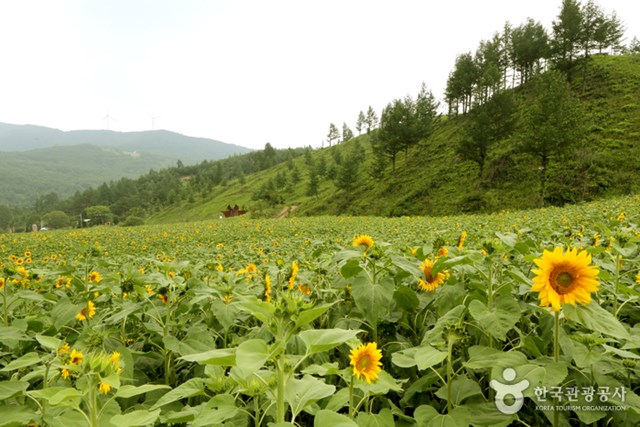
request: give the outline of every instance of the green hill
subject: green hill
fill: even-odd
[[[0,203],[12,206],[23,206],[33,203],[38,196],[53,192],[62,197],[68,197],[76,191],[81,190],[125,177],[132,178],[138,177],[154,169],[165,168],[176,164],[178,160],[187,165],[199,163],[206,160],[215,160],[252,151],[246,148],[209,139],[191,137],[163,130],[136,132],[119,132],[100,130],[63,131],[44,127],[28,125],[0,124]]]
[[[538,181],[539,170],[534,158],[517,150],[515,138],[508,138],[498,142],[488,156],[484,184],[478,185],[478,165],[457,156],[455,148],[463,135],[467,115],[441,117],[432,136],[409,149],[406,158],[400,153],[395,172],[388,166],[379,177],[372,177],[375,161],[371,146],[372,133],[333,147],[316,150],[263,171],[232,180],[190,200],[184,200],[151,216],[149,222],[190,221],[217,217],[227,204],[238,204],[249,210],[253,216],[274,216],[291,206],[296,206],[295,215],[345,214],[356,215],[445,215],[462,212],[489,211],[537,207],[539,202]],[[615,195],[632,193],[640,191],[640,105],[640,59],[638,55],[616,56],[597,55],[592,58],[586,79],[576,78],[571,85],[586,111],[588,134],[571,155],[551,163],[547,172],[549,177],[547,202],[559,205]],[[345,160],[357,145],[364,153],[364,159],[350,175],[351,187],[348,191],[337,188],[335,177],[346,169]],[[317,196],[309,196],[309,163],[325,162],[327,173],[320,177]],[[270,187],[277,194],[276,203],[257,199],[257,192]],[[520,105],[525,107],[531,100],[525,85],[514,90]],[[284,184],[274,189],[271,185],[278,180]],[[203,169],[194,174],[207,174]]]

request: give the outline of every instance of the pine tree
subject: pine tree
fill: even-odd
[[[331,148],[333,141],[338,141],[340,137],[340,134],[338,129],[334,123],[330,123],[329,132],[327,136],[327,139]]]
[[[359,113],[356,124],[356,130],[358,131],[358,135],[361,135],[361,133],[364,128],[366,123],[366,119],[364,114],[362,110]]]
[[[573,95],[569,84],[564,75],[556,71],[550,71],[537,77],[534,84],[532,101],[525,108],[521,122],[520,138],[520,150],[534,156],[539,160],[540,180],[540,205],[544,206],[548,166],[551,161],[568,152],[584,137],[586,127],[585,116],[580,103]]]
[[[342,142],[346,142],[352,139],[353,139],[354,135],[350,128],[348,127],[346,123],[343,123],[342,132]]]
[[[371,106],[370,105],[367,111],[366,118],[365,124],[366,123],[367,134],[369,134],[371,130],[375,129],[378,125],[378,117],[377,115]]]

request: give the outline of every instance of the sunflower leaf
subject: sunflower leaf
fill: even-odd
[[[473,300],[469,305],[469,312],[474,319],[484,331],[490,334],[497,339],[503,341],[507,338],[507,334],[516,324],[520,318],[519,306],[515,300],[509,296],[502,296],[496,302],[496,307],[490,310],[486,305],[477,300]]]
[[[302,379],[298,379],[291,377],[288,382],[285,389],[285,400],[290,406],[294,416],[300,413],[307,405],[329,396],[335,393],[336,387],[332,385],[328,385],[323,381],[309,375],[305,375]]]
[[[347,342],[348,341],[356,337],[357,334],[361,332],[360,330],[348,330],[336,328],[331,329],[311,329],[300,332],[299,335],[300,339],[307,345],[307,354],[312,354],[329,350]]]
[[[632,339],[629,333],[625,328],[613,315],[598,304],[592,301],[590,304],[573,306],[571,305],[564,305],[562,309],[566,318],[581,324],[587,328],[618,339]]]

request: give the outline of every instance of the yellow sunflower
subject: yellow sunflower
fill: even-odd
[[[271,284],[271,279],[269,275],[267,275],[269,274],[265,275],[265,290],[264,294],[266,303],[267,302],[271,302],[271,289],[272,291]]]
[[[371,236],[364,234],[360,235],[356,235],[353,240],[353,246],[365,246],[365,250],[367,250],[373,246],[374,242]]]
[[[556,247],[552,252],[545,250],[542,257],[534,260],[539,269],[531,271],[537,275],[533,279],[532,291],[539,292],[538,297],[540,301],[540,305],[545,307],[551,305],[553,311],[559,311],[562,305],[567,304],[575,305],[576,303],[589,304],[591,300],[591,293],[597,291],[599,284],[597,277],[599,271],[596,267],[591,265],[591,256],[585,251],[578,252],[577,248],[570,249],[563,253],[562,247]]]
[[[299,270],[298,264],[295,260],[292,263],[292,273],[289,279],[288,284],[288,289],[293,289],[295,281],[297,275]]]
[[[104,382],[100,382],[99,387],[99,391],[100,393],[105,395],[109,393],[111,389],[111,388],[110,384]]]
[[[459,238],[457,247],[459,252],[460,251],[461,251],[464,244],[467,236],[467,232],[463,230]]]
[[[83,307],[80,313],[76,314],[75,318],[82,321],[82,320],[86,320],[88,318],[93,318],[96,312],[95,304],[91,301],[88,301],[87,306]]]
[[[72,349],[69,362],[71,364],[79,365],[82,363],[84,356],[81,352],[77,351],[74,349]]]
[[[2,290],[4,288],[5,284],[5,279],[4,277],[0,277],[0,290]]]
[[[89,282],[94,282],[99,283],[103,280],[102,277],[99,272],[95,271],[92,271],[89,275]]]
[[[424,272],[425,278],[418,278],[418,285],[422,290],[429,291],[434,291],[439,286],[444,283],[448,276],[448,271],[438,272],[433,277],[432,272],[434,263],[426,258],[423,263],[420,265],[420,269]]]
[[[121,354],[120,352],[114,351],[111,355],[109,359],[110,363],[115,367],[118,367],[120,362]]]
[[[350,363],[353,367],[353,375],[360,379],[364,378],[369,384],[373,381],[377,380],[378,374],[381,370],[381,361],[382,355],[381,350],[377,349],[377,345],[374,341],[366,344],[362,344],[356,348],[350,351]]]

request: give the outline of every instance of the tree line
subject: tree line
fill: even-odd
[[[229,185],[232,181],[243,182],[245,176],[261,171],[303,155],[305,148],[289,149],[276,149],[268,142],[263,149],[217,161],[204,161],[199,164],[186,166],[178,159],[175,167],[150,172],[136,179],[124,178],[76,192],[73,196],[62,200],[56,193],[50,193],[39,197],[31,208],[0,206],[0,230],[31,231],[33,224],[51,228],[78,227],[112,223],[135,225],[141,223],[144,218],[176,203],[184,201],[195,202],[209,197],[216,187]]]

